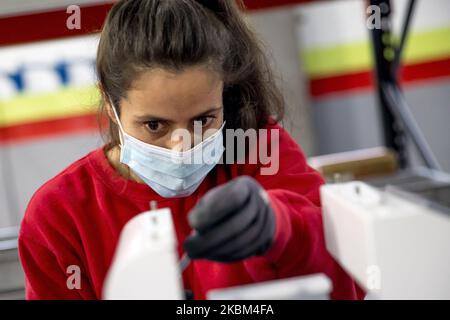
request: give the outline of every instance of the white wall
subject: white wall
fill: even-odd
[[[285,7],[281,9],[276,9],[256,11],[248,15],[249,22],[266,45],[268,53],[272,57],[273,66],[278,77],[279,83],[287,102],[287,111],[283,125],[289,131],[305,152],[308,155],[313,153],[314,140],[311,130],[309,101],[305,85],[306,81],[305,76],[302,70],[298,47],[298,39],[296,34],[297,22],[297,17],[294,10],[290,7]]]

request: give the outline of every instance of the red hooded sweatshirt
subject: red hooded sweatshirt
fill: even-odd
[[[264,256],[252,257],[236,263],[226,264],[205,260],[194,260],[182,275],[185,288],[192,290],[195,299],[205,299],[208,290],[282,278],[318,273],[324,273],[332,280],[333,288],[331,297],[335,299],[352,299],[361,298],[363,294],[351,279],[328,253],[325,247],[319,197],[319,188],[323,181],[320,175],[307,166],[303,153],[286,131],[277,125],[270,125],[267,129],[279,129],[279,169],[276,175],[261,175],[259,164],[236,164],[228,165],[218,164],[208,175],[197,190],[190,197],[165,199],[153,191],[149,186],[129,180],[119,175],[107,160],[103,147],[92,152],[71,165],[40,188],[31,199],[22,222],[19,237],[19,251],[26,278],[26,299],[101,299],[104,280],[113,257],[120,233],[126,222],[139,213],[149,210],[149,201],[156,200],[160,208],[167,207],[171,209],[178,242],[178,252],[182,256],[184,239],[192,232],[187,222],[187,214],[206,192],[239,176],[247,175],[256,179],[268,193],[276,218],[276,230],[273,245]],[[73,265],[80,267],[81,281],[79,289],[66,285],[74,271]]]

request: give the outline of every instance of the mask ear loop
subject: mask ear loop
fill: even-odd
[[[112,107],[113,112],[117,121],[119,127],[119,131],[120,147],[122,148],[124,144],[123,139],[124,131],[122,125],[120,121],[120,119],[116,110],[116,108],[113,103],[111,98],[109,98],[111,107]]]

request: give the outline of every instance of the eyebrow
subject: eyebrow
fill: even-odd
[[[171,120],[167,119],[147,114],[148,115],[137,116],[134,118],[138,121],[153,121],[170,122],[174,122]],[[204,116],[210,113],[223,109],[223,106],[219,106],[221,107],[212,107],[212,108],[201,113],[193,117],[191,120],[193,120],[202,116]]]

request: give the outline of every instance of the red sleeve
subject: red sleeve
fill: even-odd
[[[331,299],[352,299],[363,298],[364,294],[361,290],[336,262],[326,250],[322,222],[319,191],[320,186],[324,183],[322,177],[308,166],[301,150],[289,135],[281,128],[276,126],[279,130],[279,159],[278,172],[274,175],[261,175],[260,171],[254,176],[268,193],[271,205],[275,213],[276,219],[276,228],[275,239],[270,249],[262,259],[270,263],[264,265],[259,258],[250,259],[246,262],[246,266],[250,273],[261,276],[264,268],[274,270],[275,278],[283,278],[316,273],[324,273],[331,279],[333,286]],[[273,133],[270,144],[274,143]]]
[[[20,258],[25,274],[25,283],[26,299],[30,300],[41,299],[95,299],[95,295],[91,289],[86,274],[86,269],[80,256],[81,248],[80,242],[73,238],[73,231],[69,213],[62,207],[60,199],[68,199],[63,195],[55,196],[52,191],[52,184],[50,183],[38,190],[29,203],[20,229],[18,246]]]

